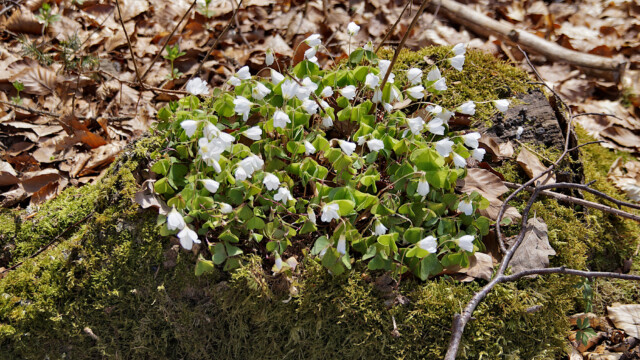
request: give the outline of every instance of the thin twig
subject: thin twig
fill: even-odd
[[[32,259],[46,250],[54,244],[65,234],[70,230],[75,227],[81,223],[85,221],[95,213],[95,210],[94,210],[80,220],[69,226],[63,231],[59,234],[46,245],[38,250],[26,259]],[[25,260],[23,260],[10,267],[1,271],[0,274],[8,272],[17,268],[23,264]]]
[[[203,65],[206,61],[220,40],[226,33],[229,29],[234,20],[233,20],[240,8],[244,0],[240,0],[236,8],[224,29],[215,40],[205,55],[204,59],[200,63],[198,67],[186,83],[182,85],[181,90],[185,87],[188,82],[198,75]]]
[[[512,275],[503,276],[501,282],[510,282],[526,276],[535,275],[558,274],[566,274],[589,278],[614,278],[628,280],[640,281],[640,276],[636,275],[608,272],[595,272],[572,269],[564,267],[558,267],[556,268],[546,268],[526,270]]]
[[[116,4],[118,12],[118,16],[123,30],[126,38],[132,59],[137,79],[140,85],[140,86],[144,88],[144,86],[142,82],[135,57],[133,50],[133,48],[123,20],[120,7],[119,0],[116,0]]]
[[[0,100],[0,104],[11,106],[34,114],[45,116],[49,116],[55,118],[59,118],[62,116],[59,114],[50,112],[36,109]],[[90,117],[82,116],[78,116],[75,118],[82,120],[95,120],[99,118],[103,118],[110,121],[118,121],[129,120],[135,117],[133,116],[107,117],[97,116]]]
[[[184,20],[197,3],[197,0],[194,0],[189,8],[184,14],[173,30],[167,38],[159,52],[156,55],[146,70],[140,78],[142,82],[144,80],[155,63],[159,58],[166,47],[169,43],[174,34]]]
[[[581,199],[567,195],[545,190],[540,192],[540,195],[551,197],[559,201],[572,203],[595,209],[639,222],[640,222],[640,216],[636,215],[602,204]],[[514,189],[520,188],[521,185],[504,181],[504,185],[509,188]],[[534,187],[526,187],[525,190],[530,192],[534,191]],[[623,205],[634,205],[626,203]]]
[[[399,23],[408,7],[412,4],[413,1],[407,1],[406,5],[405,6],[395,22],[392,26],[387,32],[384,37],[381,41],[379,45],[376,47],[375,51],[376,55],[380,49],[391,35],[392,34]]]
[[[423,12],[430,0],[423,0],[423,1],[420,7],[412,20],[395,52],[387,71],[380,86],[380,89],[384,89],[384,88],[400,53],[412,29],[416,24],[420,16]]]

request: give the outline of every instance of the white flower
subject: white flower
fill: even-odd
[[[465,56],[463,55],[457,55],[452,58],[448,59],[450,63],[456,70],[461,71],[462,71],[465,60]]]
[[[219,174],[220,172],[221,174],[221,167],[219,163],[219,162],[214,159],[211,159],[211,163],[209,165],[213,167],[215,172]]]
[[[193,95],[205,95],[209,93],[208,85],[205,81],[198,77],[195,77],[187,82],[186,87],[186,91]]]
[[[202,182],[205,188],[205,189],[211,193],[216,193],[218,189],[220,184],[216,181],[211,179],[201,179],[200,181]]]
[[[368,41],[364,46],[364,50],[373,52],[374,50],[374,49],[372,41]]]
[[[449,138],[445,138],[438,141],[435,146],[436,150],[441,156],[446,157],[452,152],[452,147],[454,144],[454,142],[449,140]]]
[[[484,156],[486,152],[486,150],[482,148],[477,148],[472,150],[472,157],[477,160],[480,161],[482,161]]]
[[[303,87],[309,91],[309,93],[314,92],[318,89],[318,84],[317,84],[310,79],[309,77],[305,77],[301,82]]]
[[[340,217],[338,210],[339,212],[339,205],[334,203],[332,204],[328,204],[323,206],[322,209],[321,220],[324,222],[330,222],[334,219],[339,219]]]
[[[467,101],[459,106],[457,109],[460,113],[468,115],[474,115],[475,113],[476,106],[474,102],[472,101]]]
[[[458,168],[462,168],[466,167],[466,159],[460,155],[454,152],[453,153],[453,159],[454,165]]]
[[[252,155],[247,157],[239,162],[239,166],[245,171],[246,175],[250,178],[255,171],[261,169],[264,164],[264,161],[259,157],[255,155]]]
[[[185,132],[188,137],[192,137],[195,133],[198,127],[198,121],[192,120],[185,120],[180,123],[181,127],[185,130]]]
[[[221,202],[220,205],[220,210],[222,214],[228,214],[232,212],[233,210],[232,206],[227,203]]]
[[[280,188],[279,188],[277,193],[273,197],[275,201],[279,201],[285,204],[289,201],[294,200],[290,192],[287,188],[282,187]]]
[[[429,72],[427,75],[427,81],[435,81],[441,79],[441,73],[438,67],[433,67]]]
[[[248,66],[244,66],[237,71],[235,75],[237,77],[241,80],[247,80],[251,78],[251,75]]]
[[[443,120],[439,118],[437,118],[430,120],[427,124],[428,131],[433,134],[438,135],[444,135],[445,128],[444,128],[443,124]]]
[[[317,221],[315,213],[311,207],[309,207],[307,213],[309,221],[310,221],[315,225],[317,225]]]
[[[347,27],[347,32],[349,35],[350,36],[356,36],[358,33],[360,29],[360,26],[353,22],[350,22]]]
[[[390,104],[388,103],[384,103],[383,101],[383,108],[386,110],[384,111],[391,113],[389,112],[393,111],[393,106]]]
[[[376,221],[374,233],[377,236],[384,235],[386,234],[388,229],[379,221]]]
[[[471,235],[465,235],[455,240],[457,241],[456,242],[460,248],[468,252],[473,252],[474,248],[473,242],[475,238]]]
[[[238,86],[242,84],[241,80],[235,76],[233,76],[227,81],[230,85],[234,86]]]
[[[305,155],[310,155],[315,153],[316,152],[316,148],[310,142],[305,140],[304,143],[305,151]]]
[[[267,172],[263,180],[263,183],[268,190],[272,191],[276,189],[280,186],[280,182],[278,178],[278,177],[273,174]]]
[[[279,254],[277,252],[275,255],[275,261],[274,265],[276,269],[277,272],[281,271],[283,266],[283,262]]]
[[[271,69],[271,82],[275,85],[277,85],[285,79],[284,75],[273,69]]]
[[[252,140],[256,141],[261,140],[262,131],[259,126],[253,126],[243,132],[243,135]]]
[[[387,60],[379,60],[379,68],[381,76],[384,77],[386,74],[388,70],[391,63],[391,61]]]
[[[421,133],[424,127],[424,121],[419,115],[418,117],[406,119],[407,123],[412,134],[417,135]]]
[[[238,115],[242,115],[244,121],[246,121],[248,118],[251,108],[252,103],[247,99],[241,96],[237,96],[233,101],[234,105],[235,105],[234,110]]]
[[[390,102],[400,99],[400,94],[396,87],[392,86],[391,85],[390,92]],[[422,87],[421,85],[420,87]]]
[[[356,144],[352,142],[342,140],[338,140],[339,145],[342,150],[345,154],[349,156],[354,152],[356,148]]]
[[[447,87],[445,78],[440,78],[440,79],[436,81],[433,85],[435,90],[440,91],[446,91],[448,87]]]
[[[422,179],[418,182],[417,191],[418,195],[425,197],[429,192],[430,188],[429,184],[426,180]]]
[[[261,100],[272,91],[262,84],[262,83],[258,82],[256,86],[252,89],[252,97],[257,100]]]
[[[175,207],[174,206],[169,214],[168,213],[167,220],[167,227],[170,231],[183,229],[186,225],[186,224],[181,214],[177,211]]]
[[[377,151],[384,149],[384,142],[378,139],[373,139],[366,142],[366,143],[370,151],[374,152]]]
[[[339,90],[342,95],[343,96],[349,100],[353,100],[356,94],[356,87],[352,85],[349,85]]]
[[[430,235],[421,240],[417,243],[418,247],[429,252],[430,253],[436,253],[437,251],[437,246],[438,246],[436,238]]]
[[[466,51],[466,44],[462,43],[458,43],[453,47],[452,51],[456,56],[460,55],[464,55]]]
[[[504,113],[505,112],[507,111],[510,104],[510,101],[507,99],[501,99],[499,100],[494,100],[493,102],[495,106],[499,111]]]
[[[274,53],[272,49],[270,48],[266,50],[265,59],[265,63],[267,66],[271,66],[274,62]]]
[[[481,135],[477,132],[471,132],[473,133],[469,133],[462,135],[465,145],[473,149],[477,148],[479,146],[479,142],[478,141],[481,137]]]
[[[319,59],[315,56],[312,57],[307,60],[317,65],[319,65],[318,60]]]
[[[316,46],[312,47],[311,47],[305,51],[304,56],[306,59],[310,60],[315,57],[316,53],[317,53],[318,47]]]
[[[419,86],[414,86],[407,89],[406,91],[408,94],[410,96],[415,99],[420,99],[424,97],[424,87],[421,85],[417,85]]]
[[[180,240],[180,243],[183,248],[187,250],[191,250],[192,248],[194,243],[198,243],[202,242],[198,239],[197,233],[188,227],[185,226],[177,235]]]
[[[522,126],[519,126],[517,129],[516,134],[516,138],[519,139],[520,139],[521,136],[524,130]]]
[[[453,112],[444,109],[440,106],[438,105],[432,106],[434,105],[428,105],[425,109],[438,118],[443,120],[443,122],[448,122],[452,115],[453,117]]]
[[[278,110],[274,113],[273,121],[274,127],[279,128],[285,128],[291,121],[289,117],[285,112]]]
[[[460,201],[457,209],[458,211],[463,213],[468,216],[471,216],[473,213],[473,205],[471,201],[467,200],[463,201]]]
[[[248,174],[247,173],[243,167],[239,166],[236,170],[234,176],[236,181],[243,181],[247,179],[248,178]]]
[[[372,102],[377,104],[377,103],[381,102],[383,93],[382,92],[379,88],[375,90],[371,100]]]
[[[320,35],[318,34],[312,34],[312,35],[305,39],[304,41],[308,46],[313,47],[321,45]]]
[[[318,109],[318,105],[315,101],[310,99],[307,99],[303,101],[302,106],[308,114],[314,115],[313,114],[317,113]]]
[[[346,254],[346,237],[343,233],[339,238],[336,249],[339,254],[344,255]]]
[[[322,98],[326,98],[331,96],[333,95],[333,91],[331,87],[330,86],[327,86],[322,90],[321,94],[320,94]]]
[[[407,71],[407,80],[413,85],[421,84],[423,72],[421,69],[416,68],[412,68]]]
[[[281,84],[282,95],[285,100],[291,99],[295,96],[298,91],[299,86],[295,81],[288,79]]]
[[[366,75],[365,82],[365,86],[370,87],[368,88],[374,89],[379,85],[380,79],[378,76],[372,73],[370,73]]]
[[[326,128],[329,128],[333,126],[333,121],[331,117],[330,116],[326,116],[322,118],[322,126]]]

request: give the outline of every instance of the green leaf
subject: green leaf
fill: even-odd
[[[403,235],[405,241],[414,244],[421,240],[423,236],[424,230],[423,228],[419,227],[413,227],[406,230]]]
[[[210,260],[204,260],[203,258],[199,258],[196,264],[195,269],[195,275],[198,276],[213,271],[215,268],[214,263]]]
[[[340,258],[341,258],[340,254],[338,253],[336,249],[331,247],[327,249],[322,259],[322,263],[325,267],[331,271],[333,275],[338,275],[342,274],[345,270],[345,268]]]
[[[243,252],[240,248],[229,244],[229,243],[226,242],[224,243],[227,254],[228,257],[232,257],[234,256],[241,255]]]
[[[434,254],[430,254],[423,258],[420,263],[420,272],[419,276],[423,281],[428,279],[430,276],[435,275],[439,273],[443,270],[443,267],[438,260],[437,256]]]
[[[305,222],[299,232],[300,235],[302,235],[313,232],[317,231],[317,228],[315,224],[314,224],[310,221],[305,221]]]
[[[443,157],[439,155],[436,151],[430,148],[423,148],[415,151],[411,154],[410,158],[411,160],[419,170],[426,171],[436,171],[441,170],[445,162]]]
[[[331,246],[331,242],[329,240],[326,236],[322,236],[318,238],[314,244],[313,248],[311,250],[311,254],[314,255],[318,255],[325,249]]]
[[[174,192],[173,188],[169,185],[168,179],[166,177],[159,180],[154,183],[154,189],[156,193],[170,195],[174,193]]]
[[[219,239],[226,242],[231,242],[235,243],[239,242],[239,240],[237,236],[232,233],[228,228],[227,230],[226,230],[218,236]]]
[[[364,57],[364,50],[361,48],[359,48],[355,50],[349,55],[349,63],[354,64],[352,65],[357,65],[361,63]],[[356,72],[356,80],[357,78],[357,70]],[[358,81],[362,81],[364,80],[360,80]],[[365,75],[366,77],[366,72]]]
[[[249,230],[253,230],[255,229],[259,230],[264,229],[265,225],[265,222],[260,218],[256,216],[254,216],[248,221],[247,221],[246,225]]]
[[[216,244],[213,250],[213,260],[214,264],[219,265],[225,262],[225,261],[227,257],[224,244],[223,243],[219,243],[217,244]]]
[[[163,176],[167,174],[169,170],[171,164],[169,159],[165,158],[158,161],[151,167],[151,171],[155,173]]]
[[[181,187],[185,185],[185,177],[188,171],[187,166],[180,164],[173,164],[170,169],[167,175],[167,178],[169,182],[173,187],[177,188]]]
[[[330,204],[338,204],[339,208],[339,212],[338,210],[340,216],[345,216],[349,215],[353,211],[355,207],[355,203],[353,201],[349,200],[336,200],[329,203]]]

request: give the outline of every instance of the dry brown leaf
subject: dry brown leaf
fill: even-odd
[[[125,22],[149,10],[149,2],[146,0],[124,0],[120,6],[122,13],[122,18]]]
[[[484,169],[478,168],[469,168],[467,176],[461,180],[461,191],[469,194],[476,191],[489,200],[497,200],[500,196],[508,191],[508,189],[499,177]]]
[[[153,188],[154,180],[146,180],[142,185],[140,190],[135,195],[135,200],[143,209],[152,208],[150,207],[157,209],[159,213],[163,215],[167,215],[171,209],[168,206],[156,193]]]
[[[523,241],[514,254],[510,264],[511,269],[514,274],[527,270],[545,268],[549,265],[549,261],[548,257],[556,254],[555,250],[550,246],[547,231],[547,226],[541,219],[533,218],[528,220]],[[508,241],[512,246],[515,237]]]
[[[104,165],[111,163],[122,148],[126,145],[126,141],[117,141],[102,146],[92,150],[91,153],[91,158],[86,164],[84,168],[77,176],[82,176],[95,173],[98,168]]]
[[[28,197],[28,195],[20,183],[18,186],[11,190],[4,193],[0,194],[0,206],[7,207],[14,206]]]
[[[20,6],[12,15],[4,22],[3,27],[10,31],[17,33],[24,33],[38,35],[42,33],[43,28],[43,24],[40,23],[33,13],[24,7]]]
[[[640,162],[636,161],[629,161],[623,164],[623,159],[619,156],[611,166],[608,173],[608,179],[612,181],[615,186],[626,193],[627,197],[636,202],[640,202]]]
[[[64,177],[60,177],[60,179],[49,183],[42,187],[31,195],[30,204],[35,205],[40,204],[54,197],[60,193],[68,184],[68,180]]]
[[[62,177],[59,171],[55,169],[48,168],[48,169],[24,173],[22,177],[20,178],[22,186],[27,193],[31,194],[35,193],[44,187],[51,183],[59,181]]]
[[[491,281],[491,276],[493,272],[493,257],[488,254],[477,252],[470,256],[469,257],[469,267],[465,268],[461,268],[460,266],[453,266],[444,269],[443,273],[448,274],[453,274],[456,279],[463,282],[468,282],[477,279],[482,279],[487,281]]]
[[[13,167],[8,163],[0,160],[0,186],[7,186],[17,184],[19,181],[17,177],[17,173]]]
[[[516,160],[518,163],[529,177],[532,178],[542,173],[547,169],[538,158],[537,156],[525,148],[523,146]],[[555,174],[552,172],[537,180],[542,184],[551,184],[555,183]]]
[[[502,200],[490,200],[490,204],[488,208],[479,210],[479,214],[488,218],[494,221],[497,221],[499,211],[503,204]],[[503,215],[503,219],[509,219],[512,223],[521,220],[521,215],[515,207],[508,205]]]
[[[640,340],[640,305],[636,304],[630,304],[624,305],[618,304],[614,304],[611,306],[607,307],[608,316],[611,320],[616,328],[624,330],[627,334]]]
[[[481,139],[479,140],[480,146],[486,150],[492,155],[496,158],[511,158],[514,153],[514,149],[512,144],[509,140],[505,143],[499,143],[497,139],[482,133]]]
[[[38,95],[47,95],[55,92],[55,88],[57,83],[57,77],[54,71],[39,65],[27,68],[14,75],[10,79],[11,82],[18,81],[24,85],[23,93]]]

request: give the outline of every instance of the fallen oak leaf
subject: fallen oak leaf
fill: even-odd
[[[628,304],[624,305],[620,304],[614,304],[611,306],[607,307],[608,318],[611,320],[616,328],[624,330],[627,334],[640,340],[640,304]]]
[[[549,266],[549,256],[554,256],[556,253],[549,243],[547,226],[542,219],[534,218],[529,220],[527,224],[523,241],[515,252],[510,262],[510,266],[514,274],[527,270],[545,268]],[[516,237],[507,240],[510,246],[515,241]],[[529,277],[535,277],[538,275],[533,275]]]
[[[516,159],[517,162],[529,177],[533,178],[537,176],[547,170],[547,167],[543,165],[536,155],[526,149],[527,148],[522,147],[520,153]],[[552,171],[548,174],[537,180],[542,184],[555,184],[555,175]]]
[[[7,186],[17,184],[19,181],[17,175],[18,175],[14,168],[8,163],[0,160],[0,186]]]

